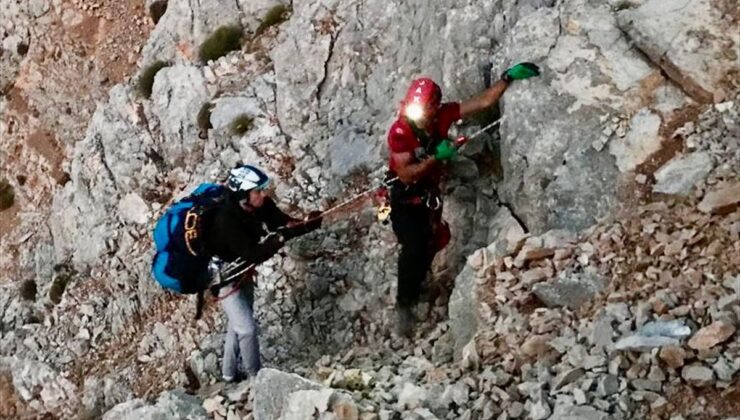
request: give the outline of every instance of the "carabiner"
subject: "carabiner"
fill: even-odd
[[[432,210],[438,210],[441,206],[442,202],[438,195],[430,195],[426,197],[425,203],[428,208]]]

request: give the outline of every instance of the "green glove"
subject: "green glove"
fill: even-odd
[[[457,153],[457,149],[452,141],[448,139],[443,139],[436,147],[434,157],[436,160],[441,161],[451,160]]]
[[[539,75],[540,71],[538,66],[532,63],[524,62],[525,63],[520,63],[513,66],[508,69],[501,75],[501,79],[507,82],[511,82],[513,80],[518,80],[525,79]]]

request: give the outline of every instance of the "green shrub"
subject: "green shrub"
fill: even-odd
[[[28,301],[36,301],[37,287],[35,281],[31,280],[26,280],[21,284],[20,291],[21,298]]]
[[[149,8],[150,16],[154,24],[156,25],[164,14],[166,12],[168,3],[167,0],[157,0],[152,3]]]
[[[29,49],[29,45],[25,43],[22,42],[18,44],[16,50],[19,55],[24,56],[28,53]]]
[[[17,181],[20,186],[26,185],[25,184],[28,178],[24,175],[17,175],[16,178]]]
[[[146,98],[150,98],[156,74],[162,69],[169,66],[169,63],[162,61],[156,61],[145,68],[142,72],[139,78],[137,88],[139,93]]]
[[[231,122],[230,127],[231,133],[234,135],[243,135],[253,127],[253,119],[250,115],[246,114],[242,114],[238,116]]]
[[[197,124],[202,134],[208,133],[206,132],[213,127],[210,120],[212,110],[214,105],[210,102],[205,102],[202,106],[199,111],[197,117]]]
[[[65,273],[56,276],[52,283],[49,293],[49,298],[54,304],[58,304],[61,300],[65,290],[68,284],[71,279],[71,276]]]
[[[258,36],[265,32],[269,27],[279,24],[287,20],[288,15],[291,11],[289,7],[281,4],[273,7],[266,13],[259,26],[255,32],[255,36]]]
[[[62,263],[54,266],[53,270],[56,274],[52,283],[49,293],[49,298],[54,304],[58,304],[61,300],[65,290],[71,280],[72,280],[73,276],[77,274],[75,270],[67,263]]]
[[[205,63],[210,60],[215,60],[227,54],[228,52],[240,49],[243,36],[243,30],[238,26],[222,26],[212,33],[201,45],[199,51],[201,60]]]
[[[5,210],[13,206],[15,197],[13,188],[6,179],[0,179],[0,211]]]

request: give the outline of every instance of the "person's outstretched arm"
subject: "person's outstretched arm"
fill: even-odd
[[[496,104],[512,81],[516,80],[520,80],[536,76],[540,74],[539,67],[532,63],[524,62],[511,67],[502,73],[501,79],[480,94],[472,98],[462,102],[460,106],[460,112],[461,118],[467,118]]]
[[[510,82],[499,80],[490,87],[480,94],[474,97],[460,103],[460,115],[462,119],[467,118],[475,114],[491,107],[496,104],[507,88]]]

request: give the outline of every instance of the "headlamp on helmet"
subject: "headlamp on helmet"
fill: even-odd
[[[441,89],[431,78],[420,78],[412,81],[403,102],[403,114],[409,119],[416,122],[429,118],[429,116],[434,114],[439,107],[441,102]]]
[[[407,105],[405,109],[405,116],[413,121],[419,121],[423,119],[425,114],[425,111],[421,104],[416,103],[412,103]]]

